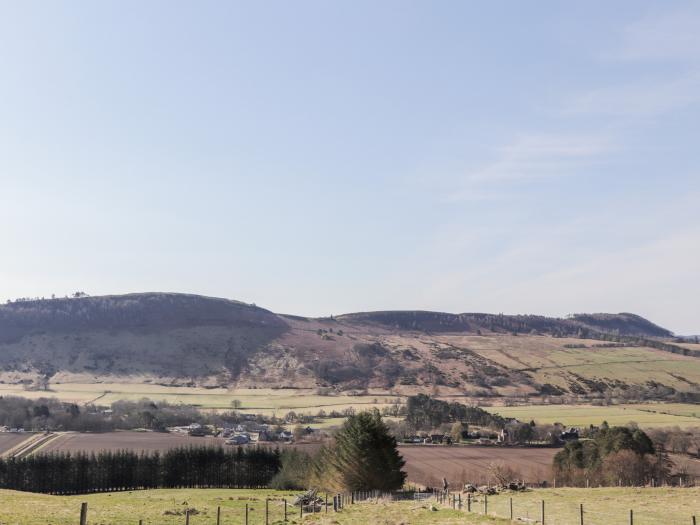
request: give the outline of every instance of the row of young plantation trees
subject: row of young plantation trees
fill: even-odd
[[[260,488],[268,486],[271,480],[278,472],[281,464],[279,451],[261,448],[227,449],[208,447],[175,448],[163,453],[136,453],[131,451],[103,452],[96,454],[79,453],[75,454],[65,453],[40,454],[18,459],[0,459],[0,488],[54,494],[71,494],[156,488]]]

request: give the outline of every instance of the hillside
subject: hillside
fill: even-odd
[[[481,395],[537,395],[582,394],[634,387],[680,392],[696,392],[700,381],[700,352],[690,345],[671,344],[672,333],[634,314],[579,314],[563,319],[529,315],[510,316],[479,313],[453,314],[417,311],[397,311],[357,313],[319,319],[276,314],[264,309],[236,301],[182,294],[146,293],[129,295],[24,301],[0,306],[0,380],[6,383],[23,383],[34,389],[61,382],[143,382],[189,386],[328,388],[343,390],[370,388],[406,392],[438,388],[447,393],[471,393]]]
[[[512,315],[476,313],[453,314],[422,311],[386,311],[382,312],[353,313],[340,316],[336,319],[355,324],[372,324],[400,330],[411,330],[427,332],[466,332],[477,333],[481,331],[523,333],[542,333],[561,336],[571,335],[584,336],[600,333],[634,336],[667,338],[673,336],[672,332],[660,327],[641,317],[630,313],[610,314],[577,314],[565,319],[554,318],[532,315]]]

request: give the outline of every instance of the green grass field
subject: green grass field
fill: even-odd
[[[381,393],[362,396],[342,395],[317,395],[313,389],[234,389],[165,386],[150,384],[108,383],[52,383],[50,391],[38,391],[24,390],[20,385],[0,384],[0,395],[14,395],[31,398],[48,397],[55,397],[61,400],[82,404],[91,403],[106,405],[119,400],[138,400],[146,397],[154,400],[193,405],[203,409],[222,410],[232,408],[232,403],[235,399],[240,402],[240,411],[250,413],[281,416],[292,410],[299,413],[315,414],[322,409],[327,413],[335,410],[339,412],[350,407],[360,409],[376,407],[381,408],[402,397]]]
[[[49,392],[24,390],[18,385],[0,384],[0,395],[15,395],[32,398],[49,397],[84,404],[92,402],[105,405],[121,399],[137,400],[146,397],[151,399],[198,406],[203,409],[216,410],[231,409],[234,399],[240,402],[242,412],[282,416],[291,411],[303,414],[315,414],[322,410],[328,413],[334,410],[340,412],[351,407],[360,410],[388,406],[392,401],[405,399],[400,396],[378,393],[360,396],[342,395],[319,395],[312,389],[214,389],[166,386],[145,384],[100,383],[65,383],[52,385]],[[490,411],[525,421],[532,419],[540,423],[552,423],[559,422],[572,426],[600,425],[605,419],[610,425],[624,425],[632,421],[646,428],[678,425],[683,428],[700,426],[700,405],[673,403],[647,403],[645,404],[601,406],[579,405],[539,405],[506,407],[502,406],[486,407]],[[317,426],[328,428],[341,425],[343,418],[332,418],[320,422]],[[457,401],[470,402],[466,399],[450,398]]]
[[[488,498],[489,511],[500,516],[509,516],[509,498],[513,498],[514,518],[540,518],[541,502],[545,500],[545,513],[546,523],[550,525],[579,525],[580,503],[584,506],[584,524],[607,525],[628,525],[630,510],[633,510],[634,525],[691,525],[693,514],[700,518],[700,488],[687,489],[655,488],[594,488],[588,489],[567,488],[563,489],[544,489],[511,494],[500,495]],[[483,504],[480,500],[477,507]]]
[[[488,497],[488,517],[483,516],[483,499],[478,496],[474,499],[471,513],[434,505],[433,501],[396,503],[383,501],[375,501],[346,506],[342,512],[307,514],[300,520],[297,507],[288,506],[288,524],[361,525],[368,523],[387,525],[410,524],[414,525],[463,524],[470,525],[507,524],[512,496],[514,516],[533,523],[540,518],[541,500],[545,501],[546,523],[552,525],[579,525],[579,503],[584,505],[584,523],[592,525],[628,525],[629,509],[634,510],[634,523],[638,525],[662,524],[666,525],[691,524],[691,515],[700,513],[700,489],[598,488],[592,489],[547,489]],[[185,509],[191,509],[190,525],[215,524],[217,507],[221,507],[221,525],[241,525],[245,523],[245,505],[249,506],[249,525],[265,524],[265,499],[269,498],[269,524],[282,524],[284,516],[283,498],[292,501],[293,493],[267,490],[174,489],[125,492],[72,496],[52,496],[0,490],[0,523],[16,525],[74,525],[78,520],[81,502],[88,502],[88,523],[95,525],[137,525],[140,519],[146,525],[181,525],[185,523]]]
[[[630,422],[636,422],[640,427],[647,428],[671,426],[678,426],[682,428],[695,427],[700,427],[700,418],[692,417],[694,413],[700,416],[700,409],[697,405],[676,403],[672,404],[659,404],[595,406],[587,405],[538,405],[507,407],[486,407],[489,411],[498,413],[506,417],[514,417],[522,421],[534,420],[541,424],[550,424],[559,422],[569,426],[578,426],[599,425],[604,421],[611,425],[625,425]]]
[[[591,380],[599,380],[612,384],[619,381],[629,384],[643,384],[652,379],[681,391],[691,391],[700,381],[700,359],[666,352],[648,347],[617,347],[607,348],[595,347],[602,342],[592,340],[538,336],[520,337],[498,336],[465,336],[458,340],[467,347],[485,357],[509,368],[524,370],[538,383],[547,383],[565,388],[579,376]],[[585,348],[567,348],[566,345],[585,345]]]
[[[269,505],[269,524],[284,524],[284,497],[291,503],[293,493],[267,490],[173,489],[96,494],[80,496],[53,496],[0,490],[0,523],[16,525],[75,525],[78,521],[81,503],[88,502],[88,523],[104,525],[137,525],[141,519],[144,525],[183,525],[185,521],[185,509],[195,509],[196,513],[191,512],[190,525],[214,525],[216,518],[217,507],[221,506],[221,525],[241,525],[245,523],[245,505],[249,506],[249,525],[261,525],[265,523],[266,498],[271,498]],[[417,525],[458,524],[486,524],[507,523],[502,520],[488,519],[475,515],[465,518],[464,514],[450,509],[431,510],[431,503],[404,502],[400,503],[365,503],[347,507],[340,513],[333,513],[332,506],[328,513],[307,514],[300,520],[298,507],[288,506],[288,523],[361,525],[368,523],[395,524],[408,523]]]

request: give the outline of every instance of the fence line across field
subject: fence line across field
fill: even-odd
[[[645,513],[619,507],[619,512],[602,512],[583,503],[563,503],[569,507],[564,509],[561,502],[549,506],[545,500],[522,502],[514,502],[513,497],[498,497],[489,499],[488,494],[452,493],[446,490],[418,491],[399,491],[387,492],[372,490],[344,493],[326,494],[321,503],[314,502],[306,505],[301,501],[299,505],[299,518],[323,512],[328,513],[331,508],[335,512],[342,512],[346,506],[381,500],[400,501],[423,501],[434,500],[435,504],[460,511],[507,519],[513,521],[543,525],[650,525],[658,523],[658,518],[652,517]],[[269,525],[271,520],[278,521],[281,516],[285,522],[289,522],[288,502],[286,498],[278,499],[267,497],[265,501],[264,520],[265,525]],[[226,525],[225,518],[233,518],[234,511],[230,510],[223,517],[221,505],[216,507],[216,525]],[[80,525],[88,525],[88,504],[84,502],[80,508]],[[195,525],[196,519],[189,509],[185,509],[183,525]],[[253,509],[246,502],[243,516],[245,525],[252,525],[251,513]],[[281,509],[279,513],[271,512],[270,502],[281,502]],[[696,515],[689,515],[687,521],[687,525],[697,525]],[[143,525],[143,519],[137,519],[133,524]],[[239,516],[243,512],[234,512]],[[256,523],[263,521],[261,517]]]
[[[436,503],[455,510],[461,510],[482,515],[507,519],[521,523],[531,523],[541,525],[656,525],[660,522],[658,517],[650,516],[648,512],[625,509],[623,505],[618,506],[618,510],[614,512],[602,512],[593,505],[587,506],[581,503],[556,502],[550,507],[544,499],[537,501],[533,500],[516,502],[513,497],[493,497],[489,498],[489,494],[467,493],[466,504],[462,506],[461,493],[456,496],[448,491],[434,489],[433,496]],[[689,514],[687,521],[681,522],[690,525],[697,525],[697,517]],[[563,504],[569,508],[562,508]]]

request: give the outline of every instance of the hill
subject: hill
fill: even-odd
[[[627,313],[613,314],[577,314],[565,319],[531,315],[512,315],[476,313],[453,314],[423,311],[384,311],[380,312],[356,313],[339,316],[339,320],[355,324],[369,323],[399,330],[411,330],[427,332],[462,332],[477,333],[481,331],[523,333],[542,333],[561,336],[569,335],[584,336],[601,333],[618,335],[668,338],[673,336],[672,332],[658,326],[639,316]]]
[[[672,343],[672,333],[634,314],[577,314],[564,319],[539,316],[474,313],[455,314],[419,311],[394,311],[355,313],[320,319],[283,315],[237,301],[183,294],[145,293],[131,295],[19,301],[0,306],[0,381],[40,389],[57,382],[142,382],[189,386],[324,388],[344,391],[371,388],[404,393],[439,388],[448,393],[472,393],[480,395],[545,395],[602,393],[613,389],[650,388],[663,393],[695,392],[700,384],[700,349]]]

